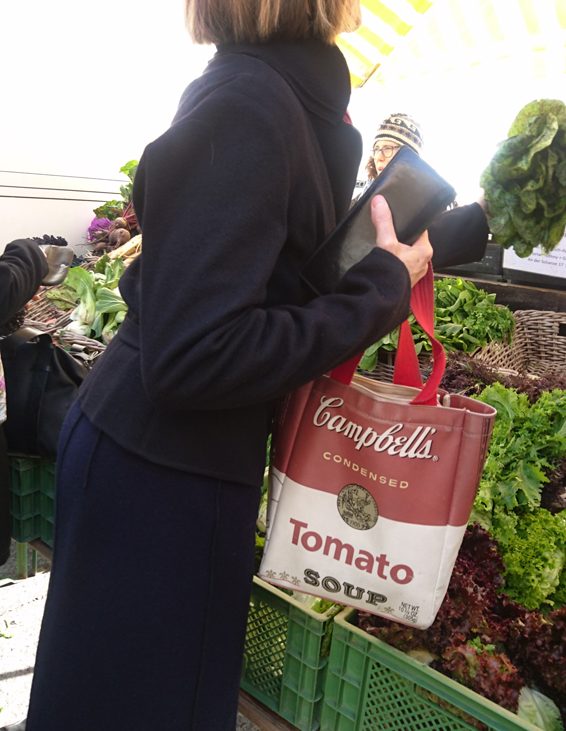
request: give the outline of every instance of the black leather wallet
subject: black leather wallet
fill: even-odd
[[[378,193],[384,196],[392,212],[393,221],[398,240],[411,245],[430,224],[455,198],[456,192],[439,174],[409,147],[402,147],[380,175],[366,189],[344,218],[318,248],[302,270],[301,277],[314,292],[322,294],[334,291],[344,274],[353,266],[360,261],[375,247],[376,233],[371,220],[370,206],[372,198]]]

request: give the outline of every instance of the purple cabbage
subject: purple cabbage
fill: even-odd
[[[106,218],[101,218],[95,217],[91,222],[88,228],[87,233],[87,241],[90,243],[96,242],[100,239],[100,235],[109,230],[112,223],[110,219]]]

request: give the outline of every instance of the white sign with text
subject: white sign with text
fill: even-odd
[[[512,249],[505,250],[503,256],[503,268],[533,273],[546,276],[566,279],[566,234],[556,248],[551,252],[547,254],[543,253],[540,247],[535,248],[533,252],[529,257],[523,258],[519,257]]]

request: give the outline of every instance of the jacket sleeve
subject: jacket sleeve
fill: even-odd
[[[0,257],[0,326],[11,319],[33,296],[37,291],[48,270],[48,264],[45,256],[36,243],[26,238],[9,243]]]
[[[150,400],[177,409],[211,409],[239,407],[276,398],[348,359],[397,326],[408,314],[410,279],[405,266],[390,253],[376,249],[346,275],[339,291],[302,305],[265,305],[268,283],[287,237],[288,209],[293,176],[299,174],[292,159],[293,133],[278,118],[267,97],[262,105],[244,91],[226,91],[211,99],[145,149],[136,205],[142,212],[144,244],[140,262],[141,286],[139,322],[143,384]]]
[[[479,261],[484,256],[488,238],[489,230],[485,214],[481,206],[476,203],[460,206],[445,212],[436,218],[428,230],[430,241],[434,251],[432,262],[435,268],[439,268]]]

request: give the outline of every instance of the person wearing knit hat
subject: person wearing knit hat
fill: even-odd
[[[459,205],[440,214],[429,226],[428,235],[434,251],[432,263],[436,270],[481,260],[485,253],[489,231],[485,211],[485,200],[482,193],[476,202],[465,205]],[[352,204],[356,202],[370,184],[376,179],[402,146],[407,146],[420,155],[423,147],[423,137],[419,123],[407,113],[392,113],[385,117],[379,125],[373,141],[372,152],[366,164],[367,181],[359,196],[353,199]]]
[[[390,140],[409,146],[419,154],[423,144],[422,133],[418,124],[411,116],[403,113],[396,114],[391,114],[382,121],[375,137],[374,143],[379,140]]]
[[[366,167],[369,179],[373,180],[378,176],[401,147],[405,145],[409,147],[419,154],[423,144],[422,132],[419,125],[410,115],[403,113],[389,114],[381,123],[374,138],[372,153]]]

